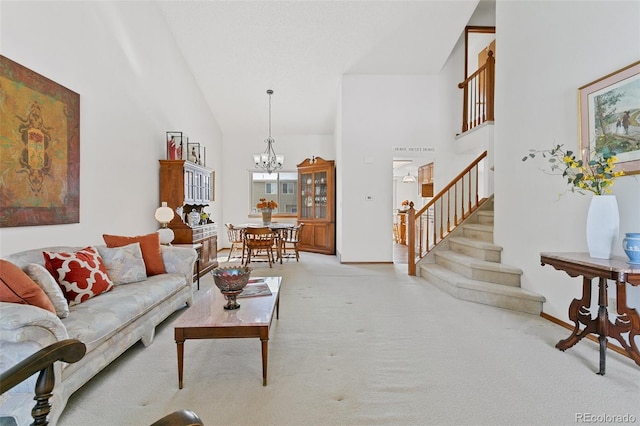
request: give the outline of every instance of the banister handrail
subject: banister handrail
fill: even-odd
[[[494,98],[495,76],[495,63],[494,52],[489,50],[486,62],[462,82],[458,84],[459,88],[463,89],[463,105],[462,132],[465,132],[487,121],[494,121]]]
[[[474,211],[482,204],[479,198],[479,165],[487,156],[486,150],[456,176],[423,207],[416,211],[411,201],[407,215],[408,275],[416,275],[416,264],[470,215]],[[433,214],[429,216],[431,209]]]
[[[487,151],[485,151],[478,157],[468,166],[451,180],[452,181],[440,191],[424,206],[420,210],[415,213],[416,217],[422,215],[429,207],[435,203],[435,200],[439,198],[445,193],[458,181],[466,174],[472,169],[483,159],[487,156]]]

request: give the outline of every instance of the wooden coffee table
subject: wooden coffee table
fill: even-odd
[[[271,291],[271,295],[238,298],[238,303],[242,306],[235,310],[226,310],[222,307],[227,303],[224,297],[215,286],[201,297],[181,316],[174,322],[175,339],[177,346],[178,374],[179,389],[183,388],[183,376],[184,342],[188,339],[252,338],[257,338],[261,339],[262,353],[263,387],[267,382],[267,368],[269,332],[275,309],[277,319],[279,316],[279,291],[282,277],[253,277],[252,280],[263,279]]]

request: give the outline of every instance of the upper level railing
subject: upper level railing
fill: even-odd
[[[408,275],[416,275],[416,264],[450,233],[482,203],[479,197],[479,174],[483,161],[487,155],[487,151],[485,151],[461,172],[446,186],[417,212],[411,202],[407,215]]]
[[[493,51],[489,50],[486,63],[457,86],[464,91],[463,97],[464,101],[463,105],[462,132],[465,132],[474,128],[485,122],[494,120],[494,103],[495,69],[495,60]]]

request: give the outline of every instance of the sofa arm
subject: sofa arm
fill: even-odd
[[[161,246],[163,260],[166,272],[171,273],[180,274],[186,277],[186,282],[191,284],[193,281],[194,267],[197,257],[197,253],[195,249],[186,247],[165,246]]]
[[[69,338],[66,328],[60,319],[54,314],[44,309],[29,305],[4,302],[0,302],[0,311],[2,314],[0,317],[0,342],[18,343],[23,342],[37,342],[39,347],[45,347],[58,341],[64,340]]]

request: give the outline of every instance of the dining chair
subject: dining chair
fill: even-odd
[[[226,223],[225,226],[227,229],[228,238],[231,245],[227,262],[229,262],[231,258],[240,258],[242,263],[244,262],[245,254],[244,229],[234,227],[234,225],[230,223]],[[233,256],[234,250],[238,250],[238,248],[241,248],[241,256],[236,256],[238,255]]]
[[[274,258],[273,249],[275,242],[275,234],[267,227],[247,227],[244,233],[244,239],[246,251],[246,260],[244,264],[246,267],[252,260],[252,258],[256,258],[260,256],[266,256],[269,263],[270,268],[275,261]]]
[[[291,258],[295,257],[296,261],[299,261],[299,252],[298,248],[299,240],[299,236],[304,223],[300,223],[290,228],[286,228],[282,230],[281,239],[282,237],[280,248],[281,246],[281,254],[280,258],[282,263],[282,258]],[[293,252],[287,253],[287,249],[293,250],[291,251]]]

